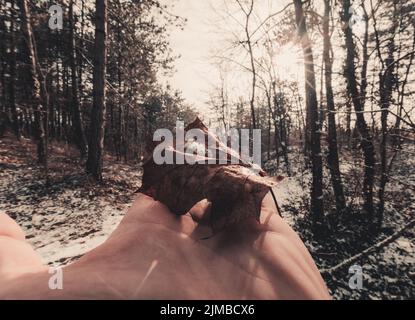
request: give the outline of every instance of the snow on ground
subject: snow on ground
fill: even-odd
[[[291,212],[287,212],[286,208],[291,206],[300,205],[302,200],[302,195],[307,191],[302,187],[300,182],[296,178],[292,177],[285,177],[283,181],[278,182],[276,187],[272,188],[276,197],[278,204],[281,209],[281,213],[285,221],[291,226],[295,225],[294,216]]]
[[[102,195],[97,195],[95,191],[85,189],[81,180],[74,179],[64,184],[68,189],[59,188],[59,184],[48,186],[41,182],[37,181],[32,184],[26,182],[24,170],[33,171],[24,165],[14,169],[4,169],[0,175],[0,211],[4,211],[16,220],[23,229],[29,242],[40,255],[44,263],[57,265],[69,262],[102,243],[119,223],[133,198],[132,191],[127,203],[113,203],[114,199],[109,195],[108,199]],[[51,189],[52,193],[48,194],[47,189]],[[15,179],[17,170],[19,178]]]
[[[415,218],[415,156],[415,145],[407,145],[397,157],[387,186],[384,224],[379,234],[371,236],[365,231],[362,216],[360,192],[359,188],[363,175],[362,171],[361,158],[343,149],[340,165],[347,199],[352,211],[349,220],[356,222],[347,225],[333,226],[333,234],[325,239],[316,239],[309,230],[309,212],[308,207],[309,199],[310,173],[304,170],[304,161],[302,155],[294,150],[290,153],[290,159],[292,176],[284,179],[274,189],[285,220],[297,231],[321,270],[329,268],[375,244],[405,225],[410,220]],[[357,263],[362,267],[363,275],[363,289],[350,289],[349,284],[350,275],[347,268],[340,270],[334,274],[323,275],[334,299],[415,299],[415,231],[413,227],[400,237],[380,250],[361,259]],[[325,168],[324,190],[326,210],[331,211],[331,215],[338,215],[328,205],[328,200],[332,193],[328,170]],[[275,168],[276,161],[274,160],[264,166],[276,175],[285,175],[285,168],[282,160],[279,168]]]
[[[77,159],[77,154],[67,146],[53,146],[53,157],[50,162],[49,181],[46,180],[42,170],[36,165],[33,158],[35,154],[34,145],[24,139],[19,144],[12,140],[0,140],[0,209],[16,220],[26,233],[28,240],[39,254],[44,262],[51,265],[64,265],[75,260],[88,251],[101,244],[118,224],[133,200],[141,180],[141,169],[136,165],[119,163],[110,158],[106,159],[104,176],[106,183],[98,187],[90,182],[83,173],[83,168]],[[415,202],[415,157],[410,157],[408,152],[415,155],[415,146],[410,146],[397,158],[392,180],[388,184],[384,226],[380,234],[372,238],[358,231],[362,226],[357,221],[350,225],[340,226],[336,232],[323,241],[315,239],[309,228],[308,193],[310,181],[309,171],[304,168],[304,161],[301,155],[294,150],[290,154],[292,177],[286,177],[276,185],[274,191],[284,218],[300,235],[320,269],[326,269],[367,248],[403,226],[408,220],[414,218]],[[348,282],[350,277],[347,268],[335,274],[324,275],[332,296],[336,299],[402,299],[415,298],[415,230],[412,229],[381,250],[358,261],[363,269],[363,288],[359,290],[349,289]],[[359,199],[355,199],[355,192],[361,178],[361,166],[356,158],[346,153],[342,155],[342,172],[345,178],[344,183],[348,187],[346,191],[353,210],[352,220],[360,221],[361,216]],[[282,160],[279,168],[275,168],[275,160],[267,165],[274,175],[286,175]],[[330,182],[326,173],[325,186],[325,196],[329,197],[331,193]]]
[[[110,158],[106,159],[106,164],[104,172],[105,184],[98,187],[91,183],[83,173],[83,167],[76,161],[77,153],[67,147],[54,147],[54,154],[50,162],[49,181],[46,181],[43,171],[35,163],[34,159],[29,155],[35,155],[32,144],[24,139],[20,144],[5,139],[0,141],[0,209],[16,220],[23,229],[29,242],[39,254],[44,263],[56,265],[61,265],[71,262],[102,243],[118,224],[135,197],[135,193],[141,182],[141,169],[136,165],[128,165],[117,162]],[[11,153],[9,144],[14,145],[14,149]]]
[[[30,242],[34,244],[37,243],[42,245],[36,247],[37,252],[41,257],[44,264],[52,264],[56,266],[65,264],[79,257],[100,245],[104,242],[120,222],[123,216],[123,211],[113,210],[109,209],[111,212],[103,213],[104,219],[102,222],[101,230],[72,240],[63,240],[59,237],[53,236],[48,239],[48,236],[45,237],[45,233],[41,233],[32,238]],[[60,235],[64,238],[69,238],[70,229],[65,231]]]

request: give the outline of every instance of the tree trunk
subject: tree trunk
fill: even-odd
[[[275,153],[275,157],[277,161],[277,165],[275,169],[278,170],[279,168],[279,143],[278,126],[275,114],[275,110],[273,110],[273,106],[271,98],[271,90],[266,90],[265,93],[266,93],[268,109],[269,109],[269,116],[272,117],[272,121],[274,125],[274,133]],[[271,135],[269,135],[269,139],[271,139]],[[272,131],[270,127],[269,132]]]
[[[370,220],[373,221],[374,212],[373,197],[373,191],[375,168],[374,169],[375,160],[374,147],[371,135],[366,122],[363,112],[364,108],[357,85],[355,70],[355,49],[353,39],[353,34],[349,24],[351,17],[351,7],[350,0],[343,0],[343,13],[342,18],[344,25],[345,42],[347,54],[346,59],[346,67],[345,74],[347,82],[347,88],[348,94],[351,99],[355,109],[357,126],[361,139],[361,145],[364,157],[364,179],[363,184],[364,204],[364,208],[369,217]]]
[[[0,49],[0,83],[1,89],[0,104],[0,138],[4,135],[6,128],[9,124],[9,119],[7,106],[6,91],[6,76],[7,70],[6,72],[7,67],[6,56],[7,55],[6,50],[6,46],[1,44]],[[6,19],[6,15],[0,14],[0,43],[5,44],[6,42],[6,35],[7,31],[5,19]],[[0,9],[2,13],[7,9],[4,2],[0,0]]]
[[[103,157],[106,104],[106,80],[107,40],[107,0],[96,0],[95,33],[94,61],[93,78],[93,106],[91,114],[91,121],[90,138],[86,168],[87,172],[93,176],[97,181],[102,182]]]
[[[361,102],[362,106],[364,106],[366,101],[367,89],[368,84],[367,77],[367,73],[369,58],[368,50],[369,32],[369,17],[366,10],[364,2],[362,2],[362,7],[364,11],[364,15],[365,27],[362,46],[362,66],[360,78],[361,78],[360,85],[360,92]]]
[[[378,221],[377,222],[379,226],[383,223],[384,206],[385,202],[384,195],[386,186],[388,179],[387,149],[388,139],[388,124],[387,126],[389,109],[393,93],[394,82],[395,74],[394,76],[395,64],[394,54],[395,52],[395,34],[398,24],[396,2],[394,2],[393,24],[390,33],[392,35],[387,46],[388,50],[388,56],[385,62],[385,66],[386,70],[381,70],[379,76],[380,107],[381,109],[381,131],[382,135],[380,147],[380,159],[381,163],[380,170],[380,184],[378,194],[379,199],[377,217]],[[381,45],[378,42],[377,45]],[[381,54],[379,49],[379,54]]]
[[[62,138],[62,114],[61,109],[62,109],[61,105],[61,101],[60,97],[61,93],[61,80],[60,73],[61,67],[60,69],[61,61],[60,63],[58,59],[56,70],[56,115],[55,128],[57,137],[60,139]]]
[[[61,134],[64,141],[67,142],[67,129],[68,125],[67,118],[68,120],[67,113],[67,108],[68,110],[67,102],[65,99],[62,103],[61,112],[62,116],[61,125]],[[68,83],[68,74],[66,64],[65,65],[63,58],[62,61],[62,92],[65,97],[69,96]]]
[[[82,51],[84,47],[85,19],[85,0],[81,0],[81,27],[80,33],[79,48],[77,51],[78,53],[77,58],[78,56],[78,65],[79,91],[78,93],[79,97],[79,101],[82,101],[83,93],[84,89],[83,72],[83,68],[84,60],[82,55]]]
[[[268,114],[268,118],[267,135],[267,161],[271,160],[270,159],[271,145],[271,111],[269,107]],[[269,97],[269,93],[267,93],[267,96],[268,106],[270,105],[268,95]]]
[[[82,122],[82,118],[80,108],[78,89],[78,77],[77,73],[76,56],[76,46],[74,33],[75,33],[73,6],[74,6],[73,0],[70,0],[69,9],[70,40],[70,56],[71,76],[72,92],[71,90],[72,110],[72,137],[80,152],[81,158],[85,158],[87,151],[87,145],[83,126]]]
[[[311,212],[313,217],[313,221],[317,227],[321,224],[324,216],[323,197],[322,168],[322,160],[320,140],[319,121],[318,104],[316,92],[316,85],[312,44],[308,35],[305,17],[302,5],[302,0],[294,0],[296,21],[303,51],[305,74],[306,107],[309,115],[309,126],[311,141],[312,178],[313,177],[311,192]]]
[[[346,100],[346,130],[345,135],[346,133],[346,139],[347,145],[350,149],[351,147],[352,134],[351,123],[351,116],[352,110],[351,101],[350,97],[347,97]]]
[[[415,57],[415,24],[413,24],[413,28],[412,45],[411,50],[412,54],[409,57],[409,59],[403,79],[398,97],[398,117],[396,117],[395,124],[393,130],[394,135],[392,139],[392,144],[401,150],[402,146],[401,146],[403,139],[400,137],[401,119],[403,115],[405,98],[407,97],[406,90],[407,86],[409,82],[409,78]]]
[[[47,103],[45,100],[46,93],[41,91],[45,91],[45,88],[41,89],[44,85],[42,77],[39,73],[40,68],[38,64],[34,41],[34,37],[32,31],[30,12],[28,6],[27,0],[20,0],[18,1],[21,13],[21,27],[24,37],[27,49],[29,65],[30,80],[31,82],[30,86],[32,89],[31,96],[34,108],[35,130],[35,138],[37,141],[37,152],[38,162],[46,166],[47,164],[47,147],[46,136],[44,126],[44,113],[48,111],[46,107]]]
[[[290,165],[288,157],[288,140],[286,134],[286,130],[285,125],[286,127],[285,119],[282,118],[285,113],[284,107],[285,101],[284,95],[281,92],[277,94],[275,86],[275,82],[273,85],[275,115],[274,119],[275,123],[275,128],[276,132],[275,134],[278,138],[278,142],[281,147],[282,154],[283,156],[287,174],[289,176],[291,176],[291,172]]]
[[[254,4],[254,0],[250,0],[249,9],[247,10],[242,9],[245,14],[245,21],[244,30],[246,38],[247,52],[248,50],[250,60],[251,70],[252,76],[250,104],[251,114],[252,125],[252,129],[257,129],[257,122],[255,108],[255,99],[256,83],[257,77],[253,48],[251,38],[251,33],[249,29],[249,25],[251,17],[252,17]],[[243,8],[241,1],[237,0],[237,2],[241,8]]]
[[[11,114],[13,131],[18,140],[20,138],[20,129],[17,112],[15,100],[15,90],[16,68],[16,45],[15,22],[15,17],[14,12],[15,8],[15,1],[13,0],[11,1],[10,16],[10,39],[11,37],[10,46],[10,61],[9,68],[10,72],[9,89],[9,107]]]
[[[329,33],[330,11],[331,11],[330,0],[324,0],[325,5],[323,26],[324,44],[323,55],[325,70],[325,81],[327,105],[328,113],[327,111],[328,127],[328,155],[327,160],[331,176],[331,180],[336,202],[336,208],[338,213],[343,213],[346,208],[346,204],[339,165],[339,161],[336,126],[334,98],[332,84],[332,59],[330,55],[331,42]]]

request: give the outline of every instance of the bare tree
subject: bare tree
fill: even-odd
[[[28,5],[27,0],[19,0],[18,2],[21,13],[21,28],[25,41],[28,57],[30,78],[31,84],[30,84],[33,107],[34,107],[35,133],[35,137],[37,141],[37,150],[38,162],[47,166],[47,139],[44,126],[44,115],[47,111],[47,95],[43,77],[37,57],[31,23],[31,17]]]
[[[6,83],[7,63],[7,59],[6,37],[7,32],[6,21],[6,5],[4,1],[0,0],[0,42],[5,45],[0,45],[0,84],[1,88],[0,109],[0,138],[4,135],[6,128],[9,123],[9,121],[6,98]]]
[[[254,0],[250,0],[248,10],[244,7],[240,0],[236,0],[241,9],[245,16],[245,21],[244,30],[246,38],[245,38],[244,42],[246,45],[249,54],[251,70],[252,78],[251,95],[250,100],[250,104],[252,123],[252,128],[256,130],[257,124],[255,109],[255,95],[257,75],[256,71],[255,60],[253,49],[253,47],[250,30],[250,21],[252,17],[254,6]]]
[[[359,91],[356,77],[355,58],[355,47],[353,39],[353,33],[349,23],[351,20],[352,13],[350,0],[343,0],[343,10],[342,17],[346,49],[346,59],[345,74],[347,81],[347,88],[348,94],[353,103],[356,114],[357,127],[361,138],[361,145],[364,156],[364,179],[363,184],[364,204],[364,208],[370,219],[373,220],[374,213],[373,196],[373,191],[375,168],[374,169],[375,159],[374,147],[371,134],[368,127],[363,113],[364,109]]]
[[[94,59],[93,82],[93,107],[91,115],[91,121],[90,136],[88,152],[88,158],[86,164],[86,171],[90,174],[98,181],[102,181],[103,155],[106,106],[106,81],[107,41],[107,0],[96,0],[95,35]]]
[[[296,22],[301,43],[303,52],[305,75],[305,84],[306,106],[309,117],[309,126],[311,141],[311,151],[312,173],[313,180],[311,190],[311,212],[313,216],[313,220],[317,225],[321,224],[324,215],[323,196],[322,169],[322,160],[320,138],[319,121],[318,104],[316,90],[316,80],[314,68],[314,62],[312,44],[308,34],[306,20],[303,8],[302,0],[294,0]]]
[[[332,58],[330,55],[331,50],[330,27],[331,0],[324,0],[325,9],[324,7],[323,30],[324,44],[323,55],[325,70],[324,75],[325,79],[327,106],[328,132],[328,146],[329,144],[327,161],[331,175],[331,180],[336,202],[336,208],[339,213],[344,212],[346,207],[346,203],[343,188],[341,174],[339,165],[339,161],[336,126],[335,109],[334,97],[332,83]]]
[[[384,208],[385,202],[385,191],[388,180],[388,167],[392,165],[392,162],[388,165],[388,156],[387,152],[389,132],[388,131],[388,119],[389,111],[392,101],[393,92],[396,82],[397,76],[395,73],[397,66],[395,62],[396,44],[395,42],[396,32],[399,26],[398,0],[392,0],[392,8],[393,8],[391,21],[392,25],[389,29],[390,36],[386,44],[387,57],[384,60],[382,53],[381,41],[377,27],[376,18],[373,13],[375,36],[375,44],[379,59],[382,67],[379,73],[379,93],[380,97],[379,101],[379,105],[381,112],[381,132],[380,155],[380,183],[378,193],[379,201],[378,205],[377,218],[378,225],[381,225],[383,221]]]
[[[220,62],[219,64],[218,62],[219,82],[212,88],[212,92],[209,96],[209,103],[214,109],[217,115],[218,120],[221,124],[225,130],[229,130],[231,125],[231,104],[229,100],[228,93],[227,78],[227,74],[228,70],[225,64]]]
[[[16,1],[12,0],[10,8],[10,32],[11,36],[10,43],[9,76],[10,74],[9,81],[9,107],[11,114],[12,125],[15,136],[19,139],[20,137],[20,128],[18,119],[18,115],[16,105],[15,83],[16,73],[16,36],[15,23],[16,19],[15,12],[15,2]]]
[[[82,122],[82,118],[80,108],[78,89],[78,82],[77,61],[76,54],[75,31],[75,25],[73,8],[74,6],[74,0],[70,0],[69,7],[69,14],[70,36],[70,54],[71,76],[71,86],[72,118],[72,135],[75,143],[80,150],[81,158],[85,158],[87,151],[87,145],[83,126]]]
[[[402,139],[400,136],[400,130],[403,116],[408,114],[404,107],[405,98],[407,97],[407,89],[409,82],[409,78],[415,57],[415,20],[412,23],[412,39],[411,52],[409,56],[409,60],[406,66],[402,82],[398,88],[398,109],[394,127],[392,132],[394,132],[392,141],[394,145],[395,145],[399,148],[401,147]]]

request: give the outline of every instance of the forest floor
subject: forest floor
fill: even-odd
[[[341,155],[341,170],[349,210],[341,218],[335,208],[328,168],[324,168],[324,196],[328,229],[323,237],[317,237],[311,230],[308,194],[311,184],[310,170],[304,167],[304,157],[296,151],[290,152],[291,177],[287,177],[276,187],[276,197],[280,203],[284,219],[297,231],[313,257],[325,280],[334,299],[415,299],[415,226],[412,222],[415,217],[415,145],[405,145],[394,162],[385,194],[385,205],[384,222],[379,230],[372,232],[362,211],[362,202],[360,189],[363,178],[362,165],[356,151],[351,152],[343,148]],[[362,273],[362,288],[351,289],[348,281],[356,272],[349,273],[349,268],[355,265],[360,266]],[[374,248],[373,252],[332,272],[327,270],[360,253],[368,248]],[[410,223],[412,225],[393,241],[378,246],[379,242],[393,235]],[[275,159],[266,165],[267,171],[273,171]]]
[[[117,225],[130,205],[141,182],[141,170],[139,165],[122,163],[110,156],[105,157],[104,184],[98,187],[88,179],[79,160],[77,151],[67,145],[52,143],[50,147],[48,180],[43,169],[36,164],[36,152],[34,144],[29,140],[23,139],[19,142],[9,135],[0,140],[0,209],[16,220],[24,230],[28,240],[41,257],[44,263],[56,266],[70,263],[103,242]],[[293,175],[280,182],[275,191],[284,218],[300,235],[321,270],[329,268],[374,245],[397,230],[415,217],[415,146],[404,149],[413,156],[403,153],[397,157],[393,178],[388,186],[385,220],[381,230],[375,234],[368,232],[357,202],[354,190],[346,190],[352,210],[339,221],[334,211],[328,214],[327,219],[330,229],[324,239],[315,237],[311,231],[307,207],[310,176],[304,168],[302,160],[295,151],[290,156]],[[350,289],[349,284],[350,275],[347,266],[333,273],[327,272],[322,273],[334,299],[415,299],[415,229],[411,227],[395,240],[357,261],[362,268],[363,280],[361,289]],[[342,163],[345,184],[355,186],[362,178],[355,158],[343,150],[342,159],[349,159],[348,163]],[[326,198],[330,199],[330,182],[325,180]],[[283,174],[275,170],[275,163],[268,163],[266,167],[274,168],[274,173]]]

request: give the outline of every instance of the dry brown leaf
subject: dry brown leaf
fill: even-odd
[[[252,164],[243,161],[237,152],[229,148],[210,132],[204,124],[198,119],[185,128],[185,132],[191,129],[200,129],[205,134],[207,151],[207,135],[216,141],[216,149],[225,152],[228,158],[235,157],[239,160],[239,164],[213,164],[167,164],[157,165],[154,161],[152,153],[143,165],[144,172],[142,186],[139,191],[150,196],[166,205],[172,212],[178,215],[186,214],[199,201],[206,199],[211,203],[211,221],[213,230],[216,231],[228,225],[236,223],[249,217],[254,217],[259,220],[262,200],[274,184],[266,175],[264,171],[255,169]],[[174,144],[167,152],[171,152],[176,156],[179,152]],[[204,160],[208,158],[198,155],[192,155],[199,160]],[[154,151],[155,144],[151,147]]]

